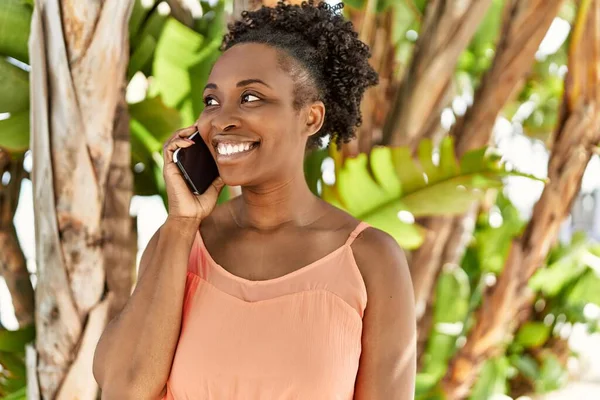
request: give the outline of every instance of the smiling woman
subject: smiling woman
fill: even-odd
[[[97,348],[94,370],[106,398],[223,399],[412,399],[414,390],[416,333],[412,289],[405,258],[394,239],[312,195],[302,174],[305,149],[320,145],[326,136],[338,144],[352,139],[360,120],[360,103],[365,89],[377,83],[377,75],[368,64],[369,48],[359,40],[350,23],[324,3],[293,6],[284,4],[244,13],[231,27],[223,42],[223,54],[215,64],[203,92],[205,107],[194,126],[176,132],[164,147],[164,172],[169,202],[169,218],[150,241],[142,257],[138,285],[121,315],[110,323]],[[217,163],[220,176],[206,192],[197,196],[190,193],[172,159],[173,150],[194,145],[188,138],[197,129]],[[242,186],[242,195],[215,208],[217,197],[223,184]]]

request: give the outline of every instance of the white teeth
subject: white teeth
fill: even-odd
[[[246,142],[248,143],[242,143],[233,145],[231,144],[218,144],[217,149],[216,149],[219,154],[224,155],[229,155],[238,153],[250,150],[253,146],[252,143]]]

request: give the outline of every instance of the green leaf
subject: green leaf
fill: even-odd
[[[564,386],[567,382],[568,375],[566,369],[555,355],[549,352],[545,352],[543,356],[542,366],[541,364],[539,379],[535,381],[535,388],[537,393],[547,393],[559,389]]]
[[[585,234],[579,233],[575,233],[570,244],[558,247],[553,250],[549,258],[550,264],[545,268],[539,269],[529,281],[529,286],[536,291],[540,291],[546,296],[551,297],[555,297],[569,285],[582,276],[588,269],[590,262],[595,263],[600,261],[600,258],[591,252],[596,244],[590,241]]]
[[[436,296],[434,314],[434,323],[452,323],[463,322],[467,316],[469,308],[470,289],[469,278],[463,269],[459,267],[447,267],[440,275],[436,288]]]
[[[487,48],[491,48],[495,47],[495,43],[499,35],[502,21],[502,12],[504,0],[493,0],[483,20],[479,25],[479,27],[469,47],[474,50],[475,50],[477,55],[483,54]]]
[[[459,214],[468,210],[472,203],[483,195],[485,189],[501,187],[503,177],[510,175],[525,176],[519,172],[506,170],[496,154],[489,154],[482,150],[467,153],[460,164],[456,159],[451,138],[445,137],[440,147],[440,161],[438,166],[433,162],[434,152],[431,140],[421,142],[418,150],[419,158],[418,162],[412,159],[407,148],[375,147],[369,156],[361,154],[342,163],[338,155],[332,154],[336,167],[336,185],[330,189],[324,184],[322,197],[358,218],[368,222],[415,247],[423,240],[418,228],[408,232],[407,227],[415,224],[400,221],[403,211],[407,211],[414,216]],[[411,234],[410,239],[402,238],[404,234]]]
[[[27,400],[27,387],[25,386],[16,391],[11,393],[7,395],[2,399],[6,400]]]
[[[527,354],[522,355],[515,355],[511,356],[510,360],[512,365],[516,367],[521,374],[526,377],[532,381],[539,379],[540,372],[536,360]]]
[[[0,147],[6,149],[8,152],[19,153],[25,152],[29,147],[29,136],[30,130],[29,109],[12,115],[8,119],[0,120]]]
[[[159,151],[163,144],[176,130],[181,128],[182,124],[180,114],[176,109],[166,106],[159,95],[155,97],[149,97],[140,102],[129,105],[129,111],[132,119],[135,119],[140,124],[152,135],[155,140],[152,145],[147,146],[154,151]]]
[[[427,373],[418,373],[416,377],[415,386],[415,395],[418,397],[423,396],[427,394],[436,386],[437,382],[437,377],[431,374]]]
[[[588,269],[572,288],[566,297],[566,303],[573,307],[577,306],[582,307],[589,303],[593,303],[600,307],[600,278],[595,271]]]
[[[184,115],[184,123],[186,126],[193,123],[204,109],[204,104],[203,89],[207,82],[208,78],[213,66],[220,54],[219,49],[222,41],[221,37],[213,40],[203,47],[196,57],[196,63],[188,68],[188,73],[191,90],[190,93],[191,113],[186,121]]]
[[[423,356],[421,372],[426,373],[436,378],[436,381],[442,379],[448,368],[449,361],[456,349],[456,336],[443,333],[434,328],[430,333],[428,338],[426,351]]]
[[[28,52],[28,40],[31,28],[32,11],[32,7],[21,0],[2,0],[0,3],[0,55],[9,56],[25,63],[29,63]]]
[[[164,101],[168,106],[179,108],[184,100],[189,96],[191,89],[188,69],[201,61],[199,54],[205,41],[204,37],[172,18],[169,18],[166,23],[158,41],[155,53],[153,69],[153,74],[158,92],[162,95]],[[195,88],[201,91],[202,88]]]
[[[0,93],[3,93],[0,97],[0,113],[16,113],[29,109],[29,76],[27,72],[10,63],[5,58],[0,58]]]
[[[4,351],[0,351],[0,366],[6,371],[10,371],[11,375],[25,377],[26,375],[26,369],[24,357],[24,353],[22,351],[10,352]]]
[[[153,9],[154,3],[157,1],[153,0],[152,6],[148,8],[142,6],[141,0],[134,0],[134,4],[131,15],[129,21],[129,35],[130,39],[136,37],[140,30],[144,21],[147,17],[148,13]]]
[[[130,58],[127,73],[127,80],[129,81],[136,73],[144,68],[144,67],[151,59],[156,47],[156,40],[150,35],[146,35],[141,41],[141,42],[134,51]]]
[[[157,7],[151,7],[145,11],[144,20],[137,33],[134,37],[130,37],[130,43],[131,49],[135,50],[139,45],[145,36],[151,35],[157,42],[162,34],[163,30],[168,19],[173,19],[168,15],[163,15],[158,12]]]
[[[33,325],[31,325],[16,331],[0,330],[0,351],[15,352],[20,351],[24,351],[25,345],[30,342],[34,340],[35,336],[35,329]]]
[[[528,321],[520,327],[517,333],[516,338],[516,342],[524,347],[529,348],[534,348],[542,346],[548,340],[551,331],[550,327],[541,322]]]
[[[484,366],[473,389],[469,400],[488,400],[493,397],[494,394],[505,394],[507,390],[506,385],[508,375],[509,365],[508,360],[504,357],[498,357],[500,358],[489,359],[485,362]]]

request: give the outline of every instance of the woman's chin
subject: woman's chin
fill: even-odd
[[[245,186],[249,184],[248,180],[238,176],[233,176],[221,175],[221,179],[222,177],[224,184],[231,187],[238,186]]]

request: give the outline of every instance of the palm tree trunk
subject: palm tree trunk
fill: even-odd
[[[505,6],[501,37],[492,66],[484,75],[475,95],[474,104],[456,124],[452,132],[456,140],[455,145],[459,157],[468,151],[485,146],[489,143],[496,118],[510,98],[521,86],[534,60],[535,53],[558,11],[562,0],[509,0]],[[433,239],[436,243],[429,243],[414,252],[412,269],[420,274],[412,278],[415,283],[415,298],[421,309],[427,308],[421,315],[431,312],[434,278],[445,262],[457,262],[456,260],[443,258],[444,254],[462,254],[469,240],[446,241],[448,237],[452,238],[459,237],[468,238],[472,232],[463,230],[468,224],[463,220],[473,215],[455,217],[450,221],[446,221],[444,227],[438,226],[444,222],[436,223],[437,229],[444,232],[449,231],[446,236],[440,235]],[[422,276],[428,277],[422,282],[418,282]],[[430,251],[442,247],[443,251]]]
[[[577,20],[572,34],[569,55],[569,70],[565,82],[565,93],[560,120],[553,137],[554,143],[548,167],[549,181],[534,209],[532,217],[522,237],[513,241],[509,256],[497,284],[484,294],[482,307],[477,312],[475,325],[469,334],[466,344],[456,355],[443,382],[444,392],[452,399],[464,398],[486,359],[501,351],[503,342],[513,333],[518,319],[516,314],[532,298],[527,283],[532,274],[542,265],[550,247],[556,237],[560,224],[569,214],[573,200],[579,191],[583,174],[589,161],[600,141],[600,72],[597,67],[600,60],[600,0],[581,0]]]
[[[113,295],[109,313],[109,319],[115,316],[125,305],[130,295],[136,268],[137,237],[134,217],[130,217],[129,212],[133,189],[133,176],[131,168],[131,151],[128,106],[125,99],[125,88],[123,84],[118,102],[114,123],[113,134],[114,146],[108,174],[106,182],[104,206],[102,217],[102,228],[106,235],[104,243],[104,251],[106,271],[106,280],[108,291]]]
[[[23,157],[18,157],[12,160],[8,154],[0,150],[0,177],[6,172],[10,172],[10,180],[7,186],[0,184],[0,250],[0,275],[5,279],[12,301],[18,323],[22,327],[33,323],[34,317],[34,293],[24,255],[18,241],[13,221],[19,198],[22,180],[26,173],[23,168]]]
[[[420,35],[417,41],[410,69],[405,75],[386,122],[383,134],[383,144],[392,145],[408,145],[414,148],[431,126],[430,119],[436,119],[438,124],[446,93],[450,86],[458,58],[470,42],[491,3],[491,0],[468,0],[459,2],[448,0],[430,0],[427,6]]]
[[[97,387],[92,374],[93,351],[106,322],[114,293],[106,293],[105,242],[114,233],[102,231],[106,226],[103,220],[107,187],[113,183],[111,164],[114,153],[123,154],[114,137],[114,121],[121,96],[128,56],[127,25],[133,2],[117,0],[94,1],[36,0],[30,41],[31,75],[31,148],[34,156],[32,176],[34,195],[36,250],[38,265],[38,281],[36,291],[37,371],[40,395],[44,398],[96,399]]]

